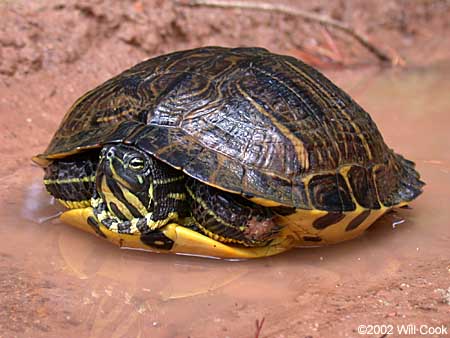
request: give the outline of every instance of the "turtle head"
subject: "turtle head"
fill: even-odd
[[[106,145],[101,152],[96,178],[96,188],[106,205],[109,211],[119,218],[131,220],[131,219],[142,217],[151,212],[152,192],[152,168],[154,164],[151,156],[135,147],[121,144]]]

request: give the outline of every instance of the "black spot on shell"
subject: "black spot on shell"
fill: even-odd
[[[162,232],[157,231],[155,232],[150,232],[143,234],[142,234],[140,238],[143,243],[153,248],[165,250],[171,250],[173,246],[174,242],[173,240],[163,234]]]
[[[345,216],[342,212],[330,212],[325,215],[317,219],[313,222],[313,227],[316,229],[321,230],[327,228],[327,227],[337,223],[342,220]]]
[[[366,210],[364,211],[353,219],[347,226],[345,230],[346,231],[350,231],[355,229],[362,223],[364,222],[369,215],[371,211],[372,210]]]
[[[95,232],[95,233],[101,237],[106,238],[106,236],[100,229],[98,223],[93,216],[89,216],[87,220],[87,222]]]

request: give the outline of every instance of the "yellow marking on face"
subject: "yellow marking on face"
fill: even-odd
[[[149,197],[150,201],[152,201],[154,196],[154,189],[152,181],[149,186],[149,191],[148,189]]]
[[[109,188],[106,182],[106,178],[107,177],[103,176],[101,184],[101,190],[104,196],[105,201],[106,205],[109,205],[109,203],[114,202],[122,214],[128,219],[133,219],[134,217],[133,216],[126,206],[119,200],[116,197],[113,193]]]
[[[138,180],[141,185],[144,183],[144,180],[142,176],[140,175],[138,175],[136,176]]]
[[[351,125],[352,125],[356,132],[358,137],[361,141],[367,153],[369,159],[372,159],[372,153],[368,143],[361,130],[359,126],[356,124],[354,122],[347,112],[338,105],[336,105],[339,110],[346,118]],[[313,79],[306,73],[288,61],[284,61],[288,66],[316,85],[321,94],[328,98],[329,102],[333,102],[334,99],[327,90],[324,89],[318,82]]]
[[[96,198],[92,197],[90,201],[91,205],[93,208],[97,208],[100,204],[102,201],[100,198]]]
[[[56,179],[44,179],[44,183],[45,185],[54,184],[61,184],[74,183],[91,182],[95,182],[96,176],[94,175],[92,176],[87,176],[80,178],[76,178]]]
[[[117,222],[113,222],[109,228],[108,228],[109,230],[117,233],[118,231],[118,224]]]
[[[139,229],[137,227],[137,223],[139,219],[136,218],[131,220],[130,232],[133,233],[140,233]]]
[[[145,215],[149,212],[146,208],[139,199],[139,198],[127,189],[126,188],[119,185],[119,187],[128,203],[138,210],[141,215]]]
[[[117,172],[115,169],[113,163],[112,165],[112,161],[110,161],[110,167],[112,174],[112,178],[117,181],[120,185],[124,186],[126,189],[130,189],[131,188],[130,184],[123,179]],[[118,161],[123,165],[123,161],[122,161],[118,158],[114,158]]]
[[[108,219],[108,214],[104,209],[98,216],[98,220],[101,221],[106,219],[107,217]]]
[[[297,137],[285,126],[276,119],[270,114],[262,107],[247,93],[237,84],[236,86],[239,91],[260,113],[269,118],[272,123],[291,141],[293,145],[296,150],[301,167],[305,170],[309,168],[309,155],[302,141]]]

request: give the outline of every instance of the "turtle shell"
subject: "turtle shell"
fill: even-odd
[[[421,191],[422,183],[412,163],[389,149],[372,119],[358,104],[317,70],[292,57],[273,54],[262,48],[234,48],[210,47],[172,53],[142,62],[90,91],[76,101],[66,115],[46,151],[34,159],[41,164],[113,142],[133,144],[149,152],[159,159],[201,181],[224,190],[239,193],[265,205],[281,205],[304,209],[316,209],[328,211],[351,211],[360,206],[370,209],[399,205],[415,198]]]

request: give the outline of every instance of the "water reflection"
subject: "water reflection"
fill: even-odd
[[[52,197],[46,192],[39,174],[36,174],[29,187],[25,188],[24,195],[24,199],[20,214],[22,218],[40,224],[50,221],[59,217],[64,210],[64,208]]]

